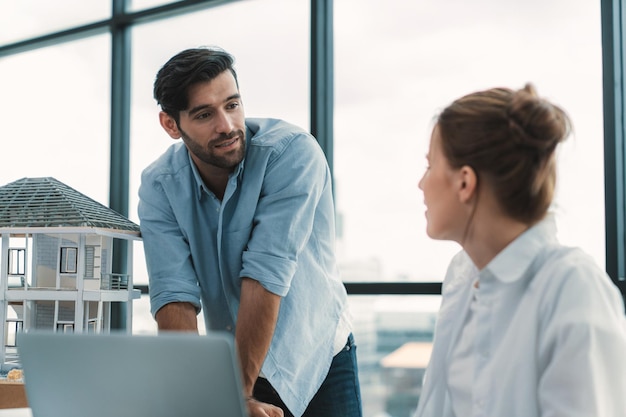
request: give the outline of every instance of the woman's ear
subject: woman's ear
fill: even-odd
[[[173,139],[178,139],[182,136],[179,129],[177,124],[173,117],[162,110],[159,114],[159,120],[161,125],[168,135]]]
[[[466,166],[461,167],[458,173],[458,189],[459,201],[462,203],[466,203],[472,200],[472,199],[477,192],[477,183],[478,179],[476,173],[472,167],[466,165]]]

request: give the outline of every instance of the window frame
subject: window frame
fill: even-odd
[[[59,263],[59,273],[72,275],[76,274],[78,270],[78,248],[73,246],[60,246]],[[73,265],[73,269],[71,268]]]
[[[7,272],[9,276],[24,276],[26,273],[26,248],[18,247],[20,248],[12,247],[8,247],[8,255]]]

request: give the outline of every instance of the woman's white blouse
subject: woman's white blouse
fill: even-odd
[[[467,413],[456,417],[626,417],[626,319],[623,299],[619,291],[603,270],[587,255],[578,249],[564,247],[557,242],[554,219],[550,216],[521,235],[501,252],[479,273],[465,252],[460,253],[451,261],[442,289],[442,303],[436,326],[433,351],[418,406],[416,417],[455,417],[451,401],[459,390],[454,384],[471,373],[472,400]],[[474,313],[473,341],[462,341],[472,344],[472,368],[463,372],[449,367],[459,358],[455,351],[473,297],[472,286],[478,273],[480,283],[480,293]],[[452,374],[452,387],[449,379]]]

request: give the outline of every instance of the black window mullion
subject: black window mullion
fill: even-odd
[[[624,83],[624,48],[623,29],[624,15],[623,0],[601,0],[603,71],[604,136],[605,174],[605,208],[606,252],[606,271],[623,293],[626,293],[626,227],[625,220],[626,212],[625,195],[626,175],[624,146],[625,142],[625,107],[626,87]]]
[[[111,103],[110,118],[111,122],[110,143],[110,166],[109,207],[127,217],[129,210],[129,171],[130,127],[131,41],[131,26],[124,22],[123,16],[125,15],[128,0],[112,0],[111,46]],[[128,242],[120,239],[114,239],[112,266],[112,273],[126,271],[128,262],[127,251]],[[111,329],[124,329],[126,325],[126,308],[120,303],[111,303]]]
[[[310,52],[311,60],[310,65],[311,69],[310,74],[310,131],[316,137],[326,156],[332,174],[333,171],[334,111],[333,56],[333,0],[311,0],[311,41]]]

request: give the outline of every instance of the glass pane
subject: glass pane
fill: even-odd
[[[25,249],[9,249],[8,270],[8,275],[24,275],[25,271]]]
[[[109,170],[110,76],[110,53],[109,36],[104,35],[7,57],[0,60],[0,89],[4,99],[0,101],[0,113],[8,122],[3,125],[2,166],[0,173],[0,186],[25,177],[53,177],[102,204],[108,205]]]
[[[107,19],[111,16],[111,0],[57,0],[53,1],[45,0],[5,0],[2,4],[2,13],[0,13],[0,44],[11,43],[33,37],[39,36],[73,27],[79,26],[96,21]]]
[[[60,269],[60,273],[76,273],[77,267],[77,248],[73,248],[61,247]]]
[[[159,108],[153,98],[152,89],[156,73],[169,58],[183,49],[205,45],[218,45],[234,55],[239,84],[247,117],[271,117],[285,119],[308,130],[309,124],[309,0],[268,0],[264,1],[242,1],[133,28],[133,55],[130,169],[130,200],[129,217],[137,223],[137,191],[139,187],[141,171],[175,142],[163,130],[158,121]],[[136,245],[134,266],[136,283],[148,283],[142,244]],[[256,25],[247,25],[242,22],[264,15],[263,31]],[[285,50],[285,43],[288,38],[291,47]]]
[[[438,0],[367,2],[352,0],[335,0],[335,177],[338,212],[343,220],[340,244],[343,276],[346,280],[441,281],[451,256],[460,249],[456,243],[433,241],[426,236],[423,197],[416,185],[424,172],[430,134],[436,113],[454,99],[476,90],[499,86],[522,88],[526,82],[533,82],[540,93],[564,107],[574,120],[575,136],[566,142],[559,155],[560,168],[555,207],[560,238],[563,243],[583,247],[601,265],[605,265],[604,217],[602,85],[600,2],[583,0],[523,1],[480,0],[469,2],[454,0],[443,5]]]
[[[421,392],[421,385],[426,366],[430,357],[435,321],[441,298],[440,296],[349,296],[349,302],[353,317],[355,341],[357,345],[357,355],[364,417],[388,416],[399,417],[409,417],[413,415]]]

